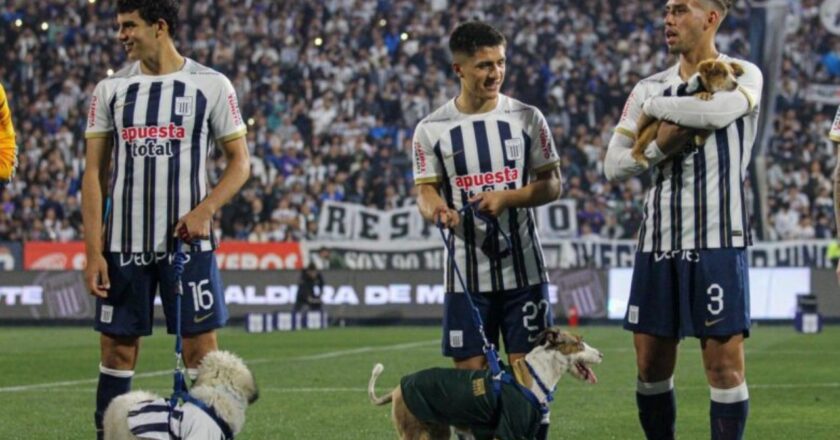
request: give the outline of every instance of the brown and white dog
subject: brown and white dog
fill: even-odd
[[[743,75],[744,71],[741,65],[733,62],[726,62],[715,60],[705,60],[698,65],[698,76],[699,86],[693,96],[706,101],[711,100],[714,93],[721,91],[734,91],[738,86],[737,77]],[[637,163],[648,166],[648,161],[644,155],[645,149],[656,137],[661,121],[653,118],[643,113],[637,122],[637,138],[632,148],[631,155]],[[696,146],[702,146],[711,132],[705,131],[696,135],[694,141]]]
[[[563,375],[568,372],[577,378],[593,384],[597,382],[597,378],[589,366],[600,363],[603,357],[601,353],[584,342],[581,337],[562,330],[555,326],[545,330],[537,340],[537,345],[524,358],[514,362],[513,368],[517,382],[531,391],[541,404],[547,404],[547,397],[537,382],[541,382],[550,389],[554,388]],[[398,386],[386,395],[377,398],[375,391],[376,380],[385,368],[378,363],[374,366],[368,386],[369,398],[374,405],[384,405],[392,401],[392,419],[400,439],[426,439],[433,440],[450,438],[450,427],[444,424],[426,420],[420,420],[413,414],[406,404],[402,386]],[[539,380],[536,380],[523,360],[528,362]],[[436,369],[441,373],[460,371],[453,369]],[[471,427],[458,427],[457,431],[469,431]],[[424,393],[422,389],[412,388],[412,392]]]

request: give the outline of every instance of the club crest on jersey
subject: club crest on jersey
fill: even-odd
[[[193,101],[193,97],[189,96],[183,97],[176,97],[175,101],[175,105],[174,114],[178,116],[191,117],[193,114],[193,110],[194,106]]]
[[[524,150],[522,140],[518,138],[514,138],[512,139],[508,139],[504,141],[505,152],[507,160],[518,160],[522,158],[523,150]]]

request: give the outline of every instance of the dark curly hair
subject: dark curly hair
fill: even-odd
[[[452,54],[462,54],[471,56],[482,47],[493,47],[501,45],[506,45],[506,39],[500,32],[491,26],[485,23],[476,21],[459,24],[450,35],[449,44],[449,48]]]
[[[169,30],[169,35],[174,36],[178,26],[179,0],[118,0],[117,5],[117,13],[129,13],[138,11],[141,18],[148,23],[152,24],[162,19],[167,23]]]

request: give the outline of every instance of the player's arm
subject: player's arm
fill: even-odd
[[[10,181],[14,175],[14,172],[17,165],[17,148],[11,113],[11,107],[8,103],[3,87],[0,84],[0,182]]]
[[[177,222],[174,232],[186,241],[209,238],[213,215],[231,198],[235,195],[248,179],[250,175],[250,159],[245,136],[243,135],[233,139],[225,141],[221,144],[227,160],[227,165],[218,184],[214,187],[205,199]]]
[[[103,254],[103,202],[105,195],[107,178],[109,169],[112,146],[112,138],[107,135],[97,137],[89,137],[86,141],[85,168],[82,180],[82,212],[87,262],[84,273],[86,286],[92,294],[101,297],[107,297],[107,291],[110,287],[107,266]]]
[[[763,84],[763,76],[758,67],[748,63],[742,63],[744,74],[738,78],[739,87],[733,91],[718,92],[713,95],[711,100],[705,101],[692,96],[680,97],[654,97],[646,99],[643,105],[643,112],[652,117],[669,121],[681,126],[705,130],[715,130],[726,127],[738,119],[756,110],[759,106]]]
[[[453,228],[460,223],[460,216],[457,210],[450,208],[440,193],[441,176],[444,174],[443,167],[434,151],[433,143],[427,132],[425,121],[421,121],[415,129],[412,144],[413,152],[412,156],[413,160],[414,180],[417,191],[417,201],[418,209],[424,219],[434,224],[441,222],[445,227]]]

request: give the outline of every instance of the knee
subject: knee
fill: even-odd
[[[744,371],[740,369],[733,363],[727,362],[723,360],[709,362],[705,367],[706,376],[710,385],[716,388],[726,389],[735,387],[744,382]]]
[[[218,349],[216,335],[214,331],[188,336],[184,336],[184,362],[188,368],[197,368],[204,356],[210,352]]]
[[[659,382],[668,379],[673,376],[673,367],[668,363],[655,360],[650,358],[637,360],[638,375],[640,380],[643,382],[650,382],[648,383]]]
[[[104,367],[117,370],[133,370],[136,363],[137,353],[139,338],[133,337],[115,337],[102,335],[101,342],[101,362]]]

